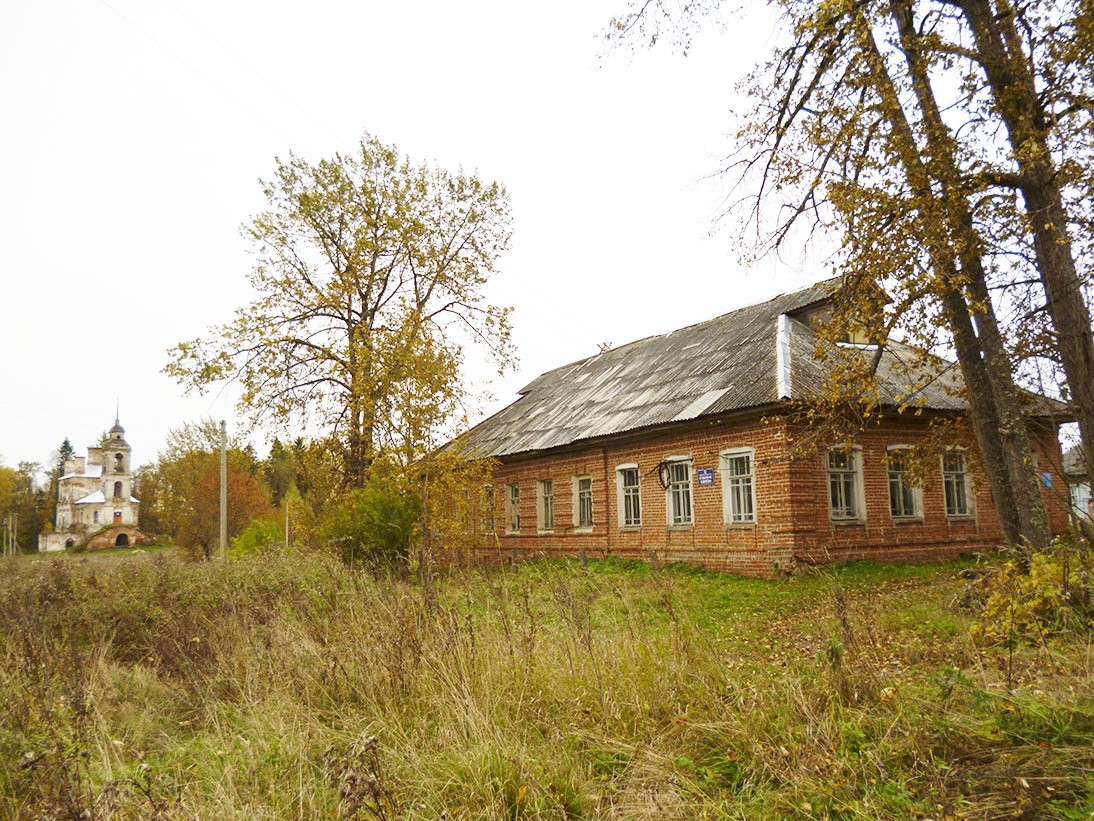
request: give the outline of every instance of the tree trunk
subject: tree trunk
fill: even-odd
[[[1039,274],[1046,294],[1048,309],[1056,332],[1059,357],[1068,383],[1068,399],[1080,428],[1085,464],[1094,466],[1094,335],[1081,281],[1076,271],[1068,229],[1068,220],[1049,143],[1051,128],[1017,29],[1014,10],[1007,0],[998,0],[995,10],[987,0],[962,0],[958,4],[971,31],[1000,117],[1005,125],[1020,178],[1019,186],[1029,219]]]
[[[1016,545],[1021,543],[1021,524],[1019,519],[1013,478],[999,432],[1001,427],[995,404],[992,400],[993,388],[983,359],[965,300],[955,289],[948,288],[943,296],[943,306],[951,330],[968,397],[970,419],[998,513],[1004,542],[1009,545]]]
[[[991,479],[1006,541],[1039,549],[1048,545],[1050,534],[1018,391],[1013,379],[1013,364],[1007,352],[988,291],[982,257],[982,246],[966,196],[956,184],[962,177],[954,139],[946,125],[933,92],[919,34],[913,25],[912,0],[892,0],[891,9],[926,136],[926,162],[913,148],[913,136],[901,109],[898,124],[905,143],[909,178],[927,208],[938,206],[937,215],[942,232],[956,250],[942,249],[939,266],[946,281],[944,287],[947,312],[964,373],[974,372],[977,382],[986,381],[989,393],[980,396],[972,384],[967,391],[972,415],[985,417],[973,423]],[[976,325],[975,340],[957,341],[971,332],[968,304],[976,306],[972,313]],[[1001,453],[1007,487],[1003,487],[1003,476],[992,476]],[[931,179],[941,188],[942,197],[931,198]],[[1019,530],[1017,539],[1007,537],[1015,519]],[[956,295],[957,289],[968,290],[970,301]],[[988,436],[988,425],[995,430]]]
[[[980,244],[965,200],[953,191],[959,170],[946,149],[949,138],[919,58],[917,37],[911,24],[911,6],[909,0],[893,0],[891,10],[901,36],[901,46],[910,68],[919,109],[927,127],[930,162],[924,160],[900,102],[898,92],[878,50],[868,20],[859,18],[861,44],[872,66],[874,85],[882,101],[882,112],[891,127],[898,157],[916,204],[933,230],[923,240],[939,282],[939,293],[965,381],[970,418],[996,503],[1004,541],[1019,545],[1023,539],[1036,546],[1047,544],[1048,536],[1040,494],[1033,495],[1022,471],[1030,468],[1021,455],[1030,449],[1019,407],[1017,425],[1012,419],[1018,394],[989,301],[982,303],[976,326],[987,333],[978,334],[973,327],[962,283],[984,278],[979,253]],[[932,185],[932,180],[940,185],[945,195],[939,199]]]

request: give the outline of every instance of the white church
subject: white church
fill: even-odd
[[[88,448],[87,456],[67,458],[58,482],[58,494],[53,532],[39,534],[39,552],[51,552],[81,546],[93,549],[140,544],[148,540],[139,530],[139,501],[134,495],[134,482],[131,463],[131,449],[124,436],[125,432],[117,418],[101,446]]]

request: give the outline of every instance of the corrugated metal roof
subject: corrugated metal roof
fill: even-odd
[[[564,446],[586,440],[777,403],[776,338],[779,315],[791,315],[829,299],[839,280],[827,281],[663,335],[649,337],[549,371],[526,385],[517,401],[475,427],[459,440],[461,449],[478,455],[506,456]],[[940,410],[958,410],[966,406],[957,392],[961,386],[960,371],[946,362],[940,372],[930,373],[914,364],[917,360],[911,350],[894,342],[884,353],[877,373],[885,404],[909,404]],[[792,319],[789,323],[790,378],[794,399],[807,399],[825,385],[828,367],[815,358],[816,336],[808,326]]]

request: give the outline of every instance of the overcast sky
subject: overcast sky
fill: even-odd
[[[154,460],[168,430],[209,415],[237,431],[231,393],[184,399],[181,388],[162,373],[170,346],[200,335],[248,301],[251,260],[238,226],[263,207],[259,183],[290,150],[313,160],[351,150],[365,130],[412,158],[502,181],[511,196],[515,236],[489,292],[493,300],[513,306],[519,368],[490,387],[497,399],[483,414],[514,400],[518,389],[545,370],[594,354],[599,343],[619,344],[684,326],[813,281],[825,271],[769,259],[748,272],[739,267],[734,230],[710,231],[727,190],[712,174],[732,148],[733,85],[770,46],[774,32],[761,3],[723,32],[705,31],[686,58],[665,48],[607,55],[601,33],[627,0],[558,0],[550,4],[492,0],[446,0],[265,2],[210,0],[46,0],[0,3],[0,254],[3,289],[0,318],[0,463],[44,462],[67,435],[80,454],[113,424],[116,405],[138,465]]]

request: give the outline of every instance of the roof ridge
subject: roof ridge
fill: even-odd
[[[699,321],[661,333],[651,334],[567,363],[543,372],[535,377],[522,388],[516,392],[522,396],[537,382],[551,375],[576,368],[599,358],[623,351],[636,345],[681,334],[690,330],[726,319],[741,312],[766,305],[788,297],[814,289],[825,284],[840,280],[838,276],[824,279],[794,290],[784,292],[759,301],[747,304]],[[798,310],[821,301],[823,296],[794,309]]]

